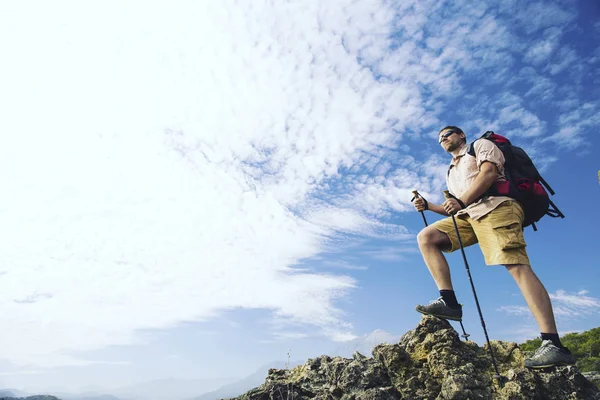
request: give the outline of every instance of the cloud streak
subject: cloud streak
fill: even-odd
[[[588,292],[584,290],[571,293],[564,290],[557,290],[555,293],[548,293],[552,301],[555,315],[560,318],[574,320],[580,319],[594,315],[600,314],[600,299],[588,296]],[[521,317],[525,317],[528,319],[533,319],[530,311],[527,306],[515,305],[501,306],[498,311],[514,316]]]
[[[391,15],[383,4],[349,2],[347,7],[320,5],[316,2],[303,5],[285,4],[240,8],[231,3],[206,3],[195,8],[150,6],[142,18],[132,18],[137,9],[125,7],[121,12],[60,8],[44,10],[55,17],[31,20],[47,33],[43,39],[24,36],[22,46],[51,49],[57,55],[39,71],[22,71],[7,89],[16,95],[26,90],[35,100],[28,105],[38,116],[26,119],[18,100],[8,109],[15,116],[3,128],[21,133],[3,138],[3,148],[25,149],[30,139],[37,143],[25,153],[3,154],[3,177],[12,196],[5,204],[1,237],[12,245],[3,258],[4,284],[0,305],[6,323],[14,328],[2,332],[6,358],[14,363],[46,366],[96,363],[81,355],[90,349],[152,341],[136,333],[145,329],[169,329],[185,321],[206,321],[223,310],[244,307],[270,309],[277,318],[315,327],[334,340],[352,339],[351,328],[334,302],[354,287],[354,280],[345,275],[297,272],[289,266],[324,251],[336,235],[347,234],[380,237],[408,237],[406,229],[377,221],[358,208],[333,208],[318,200],[318,193],[331,198],[326,181],[338,178],[340,168],[350,168],[400,139],[388,127],[417,123],[415,118],[397,122],[396,113],[411,97],[404,86],[380,82],[344,47],[360,42],[361,51],[383,52]],[[99,21],[111,20],[115,33],[101,36]],[[36,85],[26,86],[27,72],[36,74]],[[12,24],[10,28],[24,33],[29,27]]]

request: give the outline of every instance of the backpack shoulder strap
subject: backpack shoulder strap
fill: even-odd
[[[493,131],[486,131],[483,135],[475,140],[469,144],[468,148],[467,153],[468,154],[474,157],[475,157],[475,151],[474,146],[475,142],[481,139],[486,139],[494,143],[494,142],[491,138],[494,133]]]
[[[474,145],[476,141],[482,139],[480,138],[477,139],[469,144],[467,150],[467,154],[469,154],[471,156],[475,157],[475,152]]]

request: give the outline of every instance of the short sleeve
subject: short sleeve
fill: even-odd
[[[482,163],[486,161],[491,162],[496,165],[500,174],[504,174],[504,166],[505,160],[504,156],[502,152],[494,143],[489,140],[481,139],[474,142],[474,147],[476,160],[478,169],[480,168]]]

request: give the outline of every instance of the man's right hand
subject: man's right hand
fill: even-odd
[[[413,203],[416,210],[420,212],[424,211],[427,209],[425,200],[421,197],[419,197],[415,199]]]

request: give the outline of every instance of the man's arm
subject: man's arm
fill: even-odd
[[[492,185],[498,178],[498,170],[495,164],[485,160],[480,167],[480,171],[468,189],[459,199],[467,206],[482,196]]]
[[[498,173],[496,165],[493,163],[485,160],[480,167],[480,171],[466,192],[460,197],[460,201],[467,207],[485,193],[498,178]],[[457,213],[459,211],[463,208],[457,199],[453,198],[449,198],[443,203],[441,207],[448,215]]]
[[[451,215],[447,213],[444,208],[440,205],[429,203],[429,210],[435,212],[444,216],[448,216]]]
[[[437,213],[445,216],[449,216],[449,215],[444,209],[442,206],[429,202],[427,202],[427,210],[430,210]],[[425,202],[423,198],[419,197],[414,201],[414,205],[417,211],[421,212],[426,210],[425,206]]]

